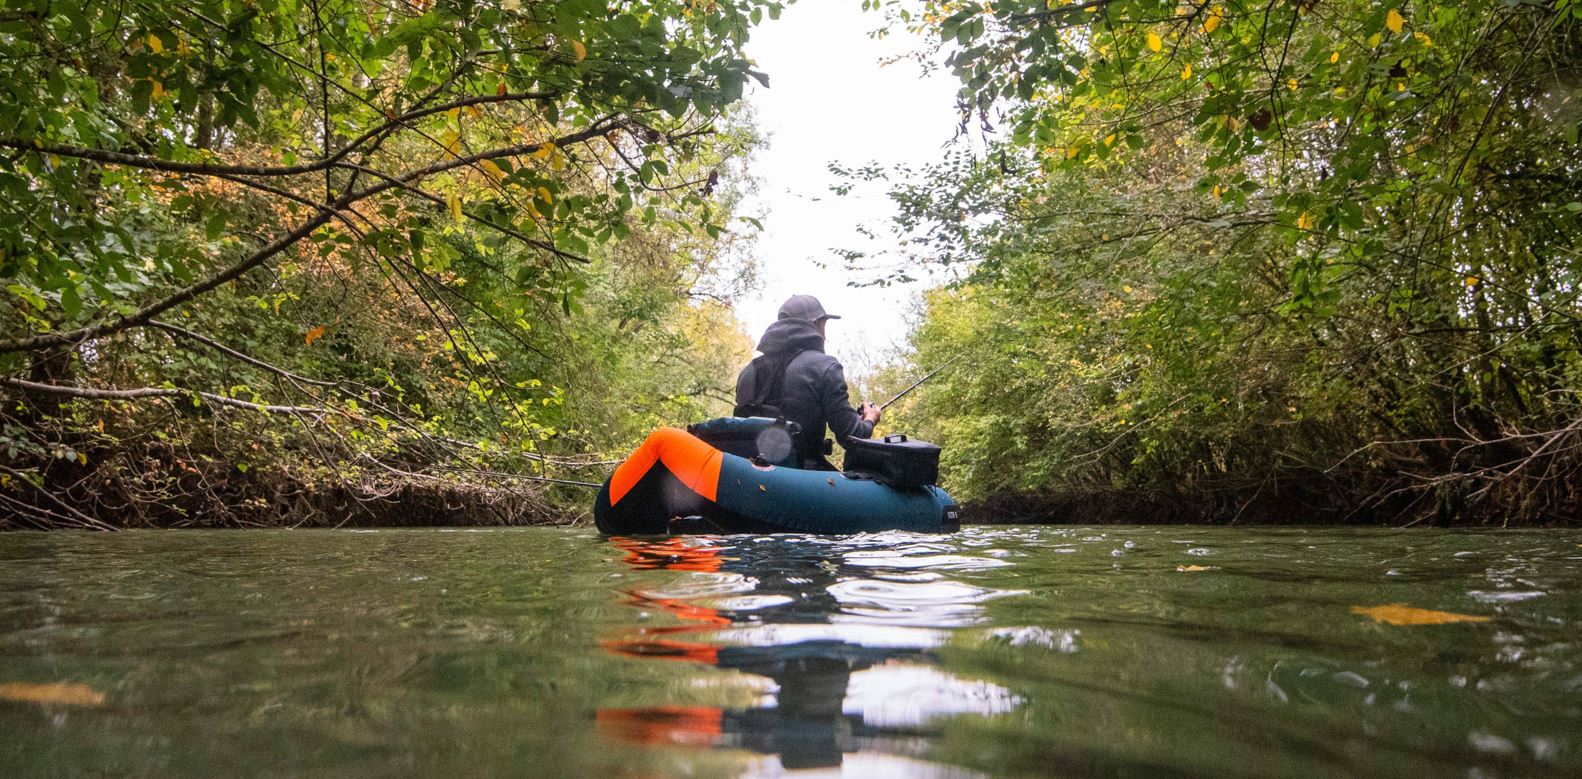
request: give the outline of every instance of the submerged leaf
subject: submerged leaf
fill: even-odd
[[[48,683],[9,682],[0,684],[0,700],[5,700],[48,705],[56,705],[94,707],[102,705],[105,701],[105,695],[85,684],[64,682]]]
[[[1177,572],[1199,572],[1217,570],[1217,566],[1185,565],[1184,566],[1178,565],[1176,569]]]
[[[1380,623],[1395,625],[1432,625],[1462,622],[1486,622],[1490,620],[1489,616],[1466,615],[1413,607],[1404,604],[1397,603],[1370,607],[1352,606],[1352,613],[1365,615]]]

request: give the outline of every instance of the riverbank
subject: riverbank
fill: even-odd
[[[1219,491],[1106,489],[995,493],[983,499],[962,502],[964,524],[1087,525],[1128,524],[1155,525],[1337,525],[1407,527],[1582,527],[1582,507],[1573,493],[1570,502],[1536,508],[1519,502],[1520,495],[1495,492],[1477,496],[1469,484],[1450,482],[1438,489],[1399,493],[1382,497],[1384,490],[1375,490],[1373,500],[1360,500],[1358,492],[1324,492],[1296,484],[1283,489],[1255,488]]]
[[[393,527],[554,525],[575,523],[579,515],[570,496],[558,496],[537,482],[505,474],[459,476],[354,466],[331,469],[320,466],[277,465],[240,470],[234,462],[222,464],[152,456],[144,450],[135,459],[125,452],[93,467],[86,463],[57,461],[28,475],[9,467],[13,475],[0,471],[0,530],[51,529]]]

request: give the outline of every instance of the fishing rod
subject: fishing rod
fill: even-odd
[[[962,354],[959,354],[942,364],[910,386],[900,392],[877,408],[881,411],[902,398],[917,388],[950,365],[959,360]]]

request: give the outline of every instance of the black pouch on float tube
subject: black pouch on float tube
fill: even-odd
[[[756,458],[770,465],[796,467],[793,439],[800,429],[796,423],[780,418],[756,417],[725,417],[688,425],[687,431],[719,450],[747,458]]]
[[[925,441],[909,440],[903,433],[876,439],[849,438],[845,446],[844,470],[869,475],[878,481],[893,487],[918,487],[937,484],[938,478],[938,463],[941,447]]]

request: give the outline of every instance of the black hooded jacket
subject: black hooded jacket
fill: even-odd
[[[770,389],[767,404],[779,407],[786,418],[799,424],[803,432],[797,446],[804,467],[831,467],[822,460],[820,451],[827,427],[844,447],[850,438],[869,438],[874,428],[851,406],[842,366],[835,358],[824,353],[824,338],[813,323],[798,319],[781,319],[769,325],[756,348],[764,354],[744,368],[738,376],[736,396],[738,405],[749,403],[753,399],[758,370],[770,370],[776,358],[799,351],[786,366],[781,393]]]

